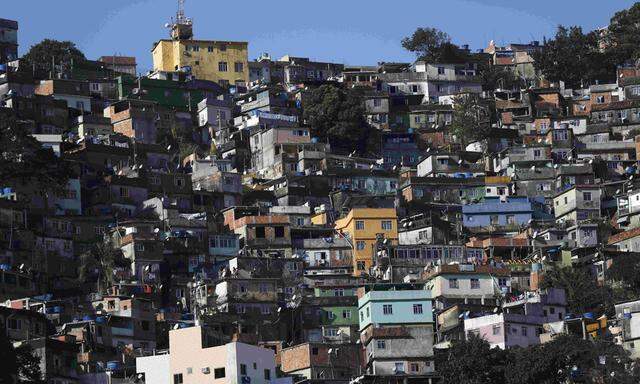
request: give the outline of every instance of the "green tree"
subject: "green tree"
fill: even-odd
[[[575,26],[567,27],[559,25],[554,39],[544,41],[543,48],[532,53],[535,68],[543,74],[545,78],[551,81],[564,81],[567,87],[578,87],[590,84],[598,80],[606,81],[615,78],[615,61],[610,54],[604,52],[600,49],[598,35],[594,32],[584,34],[581,27]]]
[[[449,349],[445,352],[436,354],[435,365],[437,370],[443,377],[445,383],[468,384],[487,384],[500,383],[504,382],[505,370],[505,366],[509,361],[508,352],[497,348],[491,348],[487,341],[477,336],[471,336],[468,340],[458,341],[454,341]]]
[[[418,59],[432,63],[457,62],[465,60],[467,56],[466,52],[462,51],[459,47],[451,42],[451,38],[447,33],[434,28],[426,27],[428,28],[418,28],[410,37],[406,37],[401,41],[402,47],[409,51],[414,53]]]
[[[608,46],[608,50],[616,56],[616,60],[619,64],[629,59],[636,60],[640,60],[640,2],[636,2],[632,7],[618,12],[611,18],[608,30],[604,32],[603,37],[604,43]]]
[[[312,135],[323,141],[328,140],[334,146],[343,149],[355,148],[363,151],[375,144],[375,130],[366,123],[364,115],[365,111],[364,102],[360,94],[353,90],[347,90],[331,85],[321,85],[323,86],[306,91],[303,97],[303,118],[306,124],[310,126]]]
[[[457,141],[461,143],[463,147],[467,144],[487,138],[491,130],[492,122],[496,119],[493,115],[494,108],[491,101],[483,99],[477,94],[468,94],[457,96],[454,100],[454,106],[453,117],[450,129],[450,133],[455,136]]]
[[[5,328],[0,325],[0,358],[2,362],[2,369],[0,369],[0,383],[37,384],[43,384],[42,373],[40,367],[40,359],[34,352],[30,345],[23,343],[16,348],[6,334]]]
[[[591,341],[570,335],[560,335],[546,343],[526,348],[511,349],[511,364],[506,370],[505,383],[510,384],[558,384],[570,382],[600,383],[603,374],[609,376],[605,382],[609,382],[612,372],[618,383],[633,383],[638,381],[637,371],[631,368],[632,361],[622,347],[607,341]]]
[[[115,257],[115,253],[110,243],[106,240],[98,242],[88,251],[80,255],[78,275],[80,283],[86,283],[95,281],[97,285],[97,291],[101,292],[113,283],[113,272],[116,262]]]
[[[27,71],[31,71],[35,68],[36,71],[51,71],[53,62],[57,66],[64,72],[69,70],[73,65],[82,64],[87,60],[84,54],[76,47],[75,43],[68,41],[59,41],[51,39],[44,39],[39,43],[32,46],[27,53],[22,58],[21,68]]]
[[[4,328],[4,324],[0,324],[0,361],[2,361],[2,369],[0,369],[0,383],[13,383],[18,373],[18,365],[17,360],[13,346],[6,334],[6,329]]]
[[[40,359],[34,352],[30,345],[26,343],[23,343],[15,349],[15,353],[18,367],[18,376],[19,378],[18,383],[31,384],[44,384],[43,376],[40,367]]]
[[[570,267],[564,267],[551,269],[545,272],[544,277],[541,284],[541,288],[548,288],[552,287],[564,289],[566,294],[568,307],[571,312],[575,314],[581,314],[587,312],[593,312],[604,313],[606,310],[606,304],[609,294],[606,288],[600,287],[597,284],[594,277],[587,271],[583,269]]]
[[[56,156],[51,149],[45,148],[33,137],[28,134],[28,128],[22,124],[12,115],[0,115],[0,178],[3,186],[32,185],[36,191],[58,193],[65,190],[69,179],[73,173],[69,165]]]
[[[516,75],[513,71],[505,67],[481,63],[479,70],[479,74],[482,84],[483,90],[492,91],[498,88],[511,90],[512,89],[521,89],[526,85],[524,80]]]

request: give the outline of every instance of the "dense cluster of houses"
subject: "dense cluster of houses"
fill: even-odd
[[[566,333],[585,338],[609,337],[640,358],[640,301],[616,304],[616,318],[599,317],[591,313],[570,313],[564,289],[540,287],[547,270],[587,264],[597,282],[607,283],[607,270],[619,255],[640,252],[640,190],[636,183],[640,120],[640,67],[619,67],[615,83],[572,89],[540,80],[531,55],[541,44],[490,45],[478,54],[491,65],[511,70],[529,86],[521,89],[483,89],[477,63],[381,63],[371,66],[350,66],[295,57],[248,59],[248,43],[194,39],[191,21],[180,11],[171,27],[171,37],[153,45],[154,71],[138,77],[135,58],[112,56],[43,74],[21,68],[17,50],[17,21],[0,21],[0,118],[15,118],[42,144],[74,168],[64,193],[43,196],[30,185],[0,185],[0,326],[15,345],[29,344],[41,360],[41,370],[49,384],[148,382],[153,384],[212,383],[437,383],[440,379],[433,355],[476,333],[499,349],[540,344]],[[325,84],[361,92],[367,124],[381,136],[377,154],[342,153],[316,137],[302,118],[305,92]],[[450,131],[459,98],[473,93],[494,101],[497,120],[485,139],[461,147]]]

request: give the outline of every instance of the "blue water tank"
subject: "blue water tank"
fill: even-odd
[[[105,323],[106,322],[106,318],[103,316],[100,316],[96,317],[96,323],[101,324]]]
[[[107,370],[117,370],[120,366],[120,362],[118,361],[108,361],[107,364]]]
[[[590,312],[586,312],[588,313],[584,313],[583,316],[584,318],[592,320],[594,319],[594,314]]]

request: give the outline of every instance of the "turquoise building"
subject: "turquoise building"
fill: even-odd
[[[387,326],[433,324],[432,300],[431,292],[424,289],[424,284],[372,284],[360,288],[358,304],[360,332],[372,324],[376,327]]]

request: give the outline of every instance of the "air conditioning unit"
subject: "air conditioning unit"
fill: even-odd
[[[208,367],[203,367],[205,368],[201,368],[203,369],[201,370],[203,374],[210,374],[210,368]]]

